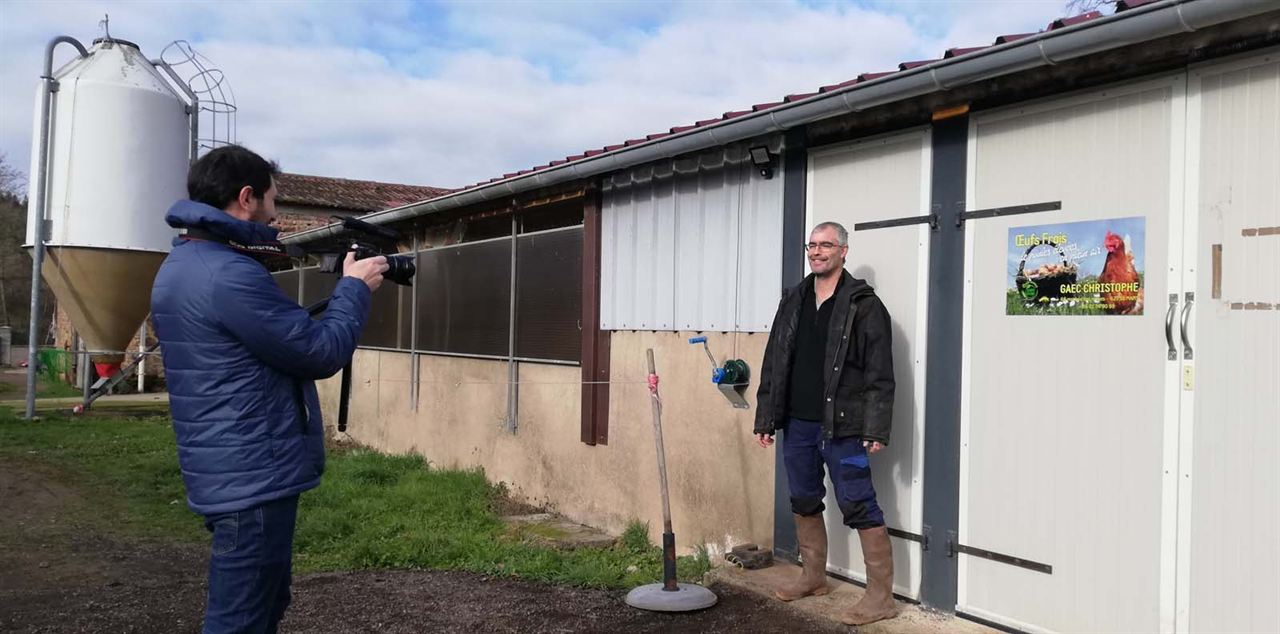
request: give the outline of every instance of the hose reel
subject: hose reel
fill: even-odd
[[[695,345],[701,343],[712,367],[711,381],[733,406],[740,409],[749,409],[749,405],[744,396],[745,389],[750,383],[750,372],[748,364],[741,359],[727,359],[723,365],[718,364],[709,349],[706,336],[697,336],[689,339],[689,343]]]

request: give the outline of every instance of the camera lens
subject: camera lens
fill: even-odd
[[[414,262],[414,256],[403,255],[399,256],[387,256],[388,270],[384,273],[383,278],[401,285],[409,285],[416,272],[416,266]]]

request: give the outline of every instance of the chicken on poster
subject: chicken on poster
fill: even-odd
[[[1144,288],[1145,217],[1124,218],[1010,228],[1008,234],[1006,315],[1143,315]]]

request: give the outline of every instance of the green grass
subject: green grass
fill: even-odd
[[[41,377],[37,384],[37,398],[52,398],[77,397],[82,395],[82,390],[59,381],[52,381]],[[26,392],[26,384],[18,385],[7,383],[0,383],[0,400],[24,399]]]
[[[503,490],[487,482],[482,471],[434,470],[419,456],[387,456],[363,449],[331,450],[322,486],[303,495],[295,541],[295,568],[300,572],[370,569],[429,569],[464,570],[499,576],[514,576],[587,587],[625,588],[661,579],[661,551],[649,542],[647,526],[634,521],[616,547],[561,550],[521,541],[506,528],[494,511]],[[53,413],[37,424],[16,419],[14,412],[0,408],[0,459],[43,464],[64,475],[67,482],[85,491],[88,502],[77,518],[102,530],[118,530],[129,534],[200,543],[208,539],[199,517],[187,509],[176,458],[173,434],[167,418],[101,412],[75,420]],[[709,555],[702,549],[696,556],[679,558],[678,569],[681,580],[698,580],[710,567]]]
[[[18,410],[5,407],[0,412],[0,459],[35,463],[49,467],[66,476],[67,483],[83,491],[88,502],[83,509],[72,509],[78,521],[115,526],[126,532],[147,537],[162,537],[191,542],[202,538],[203,527],[185,505],[185,495],[176,459],[173,437],[167,419],[93,416],[73,420],[59,414],[43,414],[42,422],[30,423],[18,419]]]

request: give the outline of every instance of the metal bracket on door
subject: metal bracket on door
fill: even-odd
[[[1174,314],[1177,312],[1178,296],[1175,292],[1169,295],[1169,306],[1166,314],[1165,327],[1165,334],[1167,346],[1167,358],[1171,361],[1176,361],[1178,357],[1177,345],[1174,340],[1173,329]]]
[[[938,217],[935,213],[930,215],[906,217],[894,219],[861,223],[855,224],[853,228],[854,232],[886,228],[905,226],[928,223],[932,229],[936,230],[938,226]]]
[[[961,211],[957,216],[957,227],[962,226],[966,220],[970,220],[1040,212],[1060,210],[1062,206],[1061,201],[1046,202],[976,210],[965,212],[963,203],[958,204]]]
[[[903,530],[891,527],[886,527],[890,536],[909,541],[914,541],[921,544],[922,550],[928,550],[928,539],[927,534],[918,534]]]
[[[955,531],[948,531],[947,556],[954,557],[959,553],[982,558],[1046,574],[1052,574],[1052,566],[1013,556],[960,544]]]

